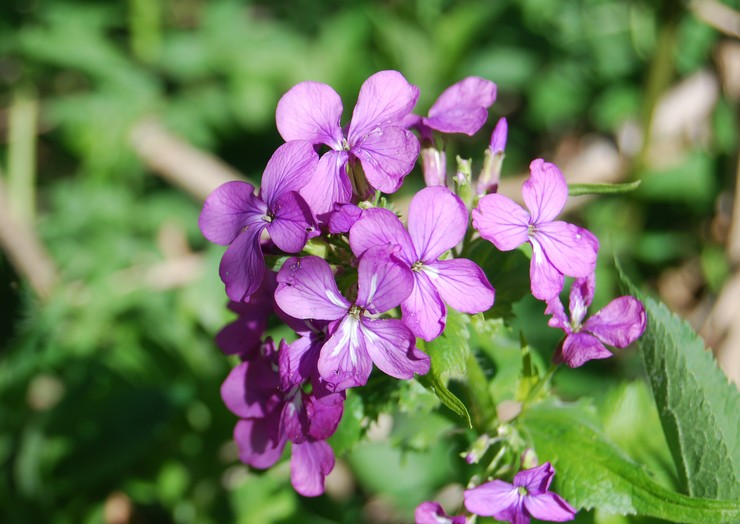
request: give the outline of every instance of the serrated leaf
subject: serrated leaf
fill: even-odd
[[[512,305],[530,292],[530,283],[529,272],[530,262],[526,255],[519,249],[506,252],[500,251],[488,241],[483,239],[477,239],[471,245],[467,254],[468,258],[475,262],[482,268],[490,282],[496,291],[494,306],[485,313],[486,318],[509,318],[513,316]]]
[[[694,498],[671,491],[654,481],[646,469],[632,460],[608,440],[596,425],[595,419],[578,406],[554,406],[550,404],[541,404],[527,410],[521,421],[534,443],[540,461],[551,461],[557,470],[553,489],[576,507],[588,509],[597,508],[606,512],[625,515],[641,515],[659,518],[675,522],[704,524],[740,522],[740,505],[737,501]]]
[[[461,377],[465,375],[467,368],[467,363],[470,352],[469,342],[470,334],[469,330],[470,318],[466,315],[448,309],[447,322],[444,332],[437,338],[425,344],[425,351],[430,355],[431,363],[431,370],[424,376],[419,378],[420,383],[437,395],[441,402],[455,413],[465,419],[469,427],[472,427],[472,421],[468,410],[462,400],[453,394],[447,387],[447,380],[452,377]]]
[[[623,289],[643,302],[648,318],[646,331],[638,341],[667,441],[677,467],[680,483],[687,493],[697,497],[740,500],[740,394],[718,367],[716,361],[690,326],[668,310],[666,306],[640,293],[620,271]]]
[[[627,183],[612,184],[604,183],[596,183],[568,184],[568,192],[569,196],[578,196],[594,194],[616,194],[627,193],[633,191],[639,187],[641,183],[641,179],[636,181]]]

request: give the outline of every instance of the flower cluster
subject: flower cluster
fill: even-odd
[[[555,358],[574,366],[606,355],[601,341],[623,348],[645,329],[642,305],[628,296],[617,300],[582,325],[585,309],[591,301],[598,242],[588,230],[556,219],[564,207],[568,191],[564,177],[555,165],[536,159],[521,192],[528,211],[506,197],[496,193],[507,139],[508,122],[501,118],[493,131],[482,171],[475,185],[463,171],[456,176],[457,191],[449,189],[442,136],[451,133],[476,134],[485,123],[496,96],[495,83],[472,76],[446,89],[424,117],[412,113],[420,92],[397,71],[380,71],[363,83],[349,125],[342,127],[342,99],[329,85],[306,81],[290,89],[277,104],[276,125],[285,142],[273,154],[265,168],[259,188],[237,180],[217,188],[206,200],[198,223],[206,239],[228,247],[221,260],[220,275],[237,318],[216,336],[221,350],[242,360],[223,383],[222,396],[228,408],[240,418],[233,433],[243,462],[259,469],[272,466],[291,442],[291,480],[297,492],[310,497],[324,493],[324,479],[334,466],[334,454],[327,442],[341,420],[346,390],[366,385],[374,366],[389,376],[404,380],[430,372],[430,356],[417,346],[417,339],[432,341],[446,329],[448,307],[466,314],[486,313],[494,303],[495,291],[482,267],[464,255],[474,231],[501,250],[512,250],[527,242],[532,245],[531,288],[534,296],[546,302],[551,326],[564,329],[567,335]],[[500,480],[467,491],[466,502],[473,513],[527,521],[515,515],[556,516],[555,503],[564,511],[573,509],[546,491],[553,472],[551,468],[530,474],[505,493]],[[411,197],[404,223],[386,198],[398,190],[419,159],[427,186]],[[277,343],[264,336],[271,315],[277,317],[296,334]],[[572,320],[568,321],[558,298],[566,276],[577,278],[571,297]],[[440,522],[445,517],[439,506],[429,502],[416,521]]]

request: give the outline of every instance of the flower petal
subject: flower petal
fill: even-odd
[[[409,266],[394,256],[394,251],[401,249],[396,246],[379,246],[368,249],[361,257],[358,268],[358,295],[355,303],[373,314],[383,313],[401,304],[411,293],[414,286],[412,273]]]
[[[568,335],[558,349],[553,357],[553,362],[558,363],[564,362],[571,368],[579,367],[589,360],[609,358],[612,355],[596,337],[586,332],[580,332]]]
[[[300,82],[283,95],[278,103],[276,111],[276,123],[278,131],[285,141],[302,140],[308,141],[314,144],[323,143],[336,150],[341,149],[342,144],[341,118],[343,109],[341,98],[328,84],[309,82]]]
[[[353,143],[350,153],[360,160],[365,176],[372,187],[384,193],[390,194],[395,192],[401,187],[404,177],[414,168],[420,149],[419,142],[411,132],[401,127],[395,126],[373,129],[361,139]]]
[[[530,266],[530,276],[531,290],[533,294],[537,299],[546,301],[557,297],[563,288],[564,282],[564,276],[549,260],[536,238],[530,239],[533,251]]]
[[[333,210],[336,203],[344,203],[349,202],[352,196],[352,186],[346,171],[348,158],[347,151],[327,151],[320,159],[311,181],[300,190],[300,194],[306,201],[314,213],[323,220],[322,215]]]
[[[278,306],[286,313],[296,318],[305,319],[336,320],[343,317],[352,305],[339,293],[330,265],[324,260],[314,256],[309,256],[298,259],[294,257],[284,263],[277,277],[278,286],[275,293],[275,299]]]
[[[363,213],[363,210],[356,205],[347,203],[349,204],[335,204],[334,210],[330,215],[328,222],[329,228],[329,232],[332,234],[348,233],[353,225],[357,222]]]
[[[261,222],[267,211],[267,206],[261,199],[254,195],[254,187],[250,184],[239,181],[232,181],[221,185],[208,196],[205,202],[198,221],[199,228],[205,237],[211,242],[222,245],[230,245],[245,227]]]
[[[468,77],[446,89],[438,98],[429,111],[429,116],[423,119],[424,124],[436,130],[446,133],[464,133],[471,136],[478,132],[488,118],[487,108],[493,104],[496,98],[496,85],[491,81],[477,77]]]
[[[494,302],[495,292],[482,269],[477,264],[467,259],[459,258],[448,260],[441,260],[422,266],[422,271],[427,274],[443,301],[449,306],[458,311],[470,314],[474,314],[486,311],[491,308]]]
[[[237,302],[246,300],[252,294],[257,291],[264,277],[265,264],[260,244],[260,236],[267,223],[261,221],[254,226],[250,226],[235,239],[224,254],[220,262],[219,271],[220,278],[224,283],[227,296],[232,300]]]
[[[523,208],[507,197],[499,194],[490,194],[483,197],[472,213],[473,219],[473,227],[480,233],[482,237],[491,242],[501,251],[508,251],[514,249],[527,241],[530,216]]]
[[[571,333],[571,327],[563,306],[559,296],[556,295],[546,300],[547,306],[545,312],[546,315],[552,315],[548,322],[550,327],[563,329],[567,333]]]
[[[299,193],[292,191],[283,194],[273,207],[274,217],[267,227],[270,236],[277,247],[288,253],[295,253],[301,250],[305,245],[311,232],[317,228],[310,209]]]
[[[276,393],[278,386],[278,376],[273,370],[270,362],[265,359],[259,359],[254,361],[244,362],[231,370],[220,389],[222,400],[229,410],[241,418],[261,418],[266,416],[282,401]]]
[[[236,424],[233,435],[238,447],[240,460],[246,464],[259,469],[266,469],[275,464],[282,454],[287,439],[279,434],[279,426],[280,410],[276,410],[266,418],[250,419],[242,419]]]
[[[388,70],[375,73],[364,82],[360,90],[348,132],[348,140],[350,144],[354,144],[376,128],[392,125],[401,125],[401,121],[413,110],[419,95],[419,90],[416,86],[409,84],[405,78],[397,71]]]
[[[467,209],[463,201],[446,187],[436,186],[422,189],[413,198],[409,206],[408,219],[408,230],[418,258],[426,263],[434,261],[446,251],[456,246],[463,238],[468,225],[468,216]]]
[[[325,478],[333,469],[335,462],[335,458],[332,448],[323,440],[314,441],[309,440],[299,444],[293,444],[290,464],[291,468],[291,482],[295,490],[300,494],[307,497],[323,495]]]
[[[516,474],[513,481],[513,485],[517,487],[524,487],[529,494],[540,494],[546,492],[549,488],[550,484],[555,473],[555,469],[550,462],[546,462],[541,465],[533,468],[522,470]]]
[[[523,503],[525,510],[533,517],[541,520],[548,521],[561,522],[573,520],[575,516],[576,510],[571,506],[561,497],[555,493],[549,492],[534,496],[525,496]]]
[[[592,301],[595,290],[595,274],[591,273],[586,277],[577,278],[572,284],[570,293],[569,302],[570,315],[574,326],[580,326]]]
[[[604,343],[620,348],[624,348],[641,336],[646,327],[647,318],[643,304],[635,298],[630,296],[623,296],[614,300],[597,313],[588,319],[583,327],[584,330],[593,334]]]
[[[454,516],[448,516],[440,504],[435,501],[425,501],[418,505],[414,514],[415,524],[466,524],[466,518],[464,515]]]
[[[557,221],[538,225],[534,237],[540,244],[548,259],[557,270],[565,275],[573,277],[586,277],[594,273],[598,250],[598,240],[587,230],[565,222]]]
[[[518,512],[518,507],[520,500],[520,496],[516,487],[506,482],[499,480],[495,480],[481,485],[472,489],[464,491],[464,505],[468,511],[480,516],[491,516],[498,520],[507,521],[512,521]]]
[[[372,369],[372,361],[366,350],[364,338],[361,333],[359,320],[351,316],[345,316],[322,348],[318,363],[318,369],[322,379],[327,383],[327,387],[330,391],[339,392],[349,388],[365,385]]]
[[[328,393],[319,398],[314,397],[316,391],[315,390],[309,398],[306,407],[310,424],[309,436],[314,439],[319,440],[325,440],[334,434],[342,417],[344,402],[344,393]]]
[[[414,287],[410,295],[402,304],[402,322],[417,336],[429,342],[441,334],[444,329],[446,321],[446,308],[436,289],[425,272],[414,272]]]
[[[531,175],[522,187],[522,196],[531,214],[533,223],[537,224],[554,220],[564,208],[568,194],[567,184],[564,177],[555,164],[545,162],[543,159],[535,159],[530,165]]]
[[[318,339],[308,336],[303,336],[289,344],[281,340],[279,355],[279,364],[280,386],[285,392],[293,387],[307,380],[313,375],[316,370],[321,344]]]
[[[499,153],[503,153],[505,150],[508,133],[508,123],[506,117],[501,117],[498,121],[492,133],[489,146],[491,150],[494,154]]]
[[[370,319],[365,317],[361,319],[362,326],[361,330],[368,354],[377,367],[386,374],[401,379],[411,379],[415,373],[421,375],[426,374],[430,368],[430,357],[415,347],[415,337],[407,327],[398,319]]]
[[[416,259],[416,254],[409,235],[399,219],[394,213],[387,209],[379,208],[371,208],[363,211],[360,218],[354,224],[350,230],[349,240],[354,256],[361,257],[368,249],[390,245],[400,246],[400,250],[396,255],[410,266]]]
[[[319,160],[318,156],[311,143],[307,141],[291,141],[280,146],[272,155],[263,173],[260,194],[268,207],[272,210],[275,203],[286,193],[292,191],[298,191],[310,182],[313,176]]]

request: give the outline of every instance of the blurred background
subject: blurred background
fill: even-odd
[[[386,399],[398,412],[393,423],[347,405],[347,424],[333,442],[340,458],[323,497],[303,500],[290,489],[287,462],[264,474],[240,465],[230,435],[236,420],[222,404],[218,388],[235,361],[222,356],[212,338],[231,318],[217,268],[223,249],[205,242],[196,223],[203,198],[223,180],[243,175],[256,182],[280,139],[273,122],[277,99],[296,82],[325,81],[341,93],[348,118],[363,80],[380,69],[397,69],[422,90],[416,112],[423,115],[444,88],[470,74],[496,81],[499,94],[486,127],[475,137],[451,141],[447,157],[472,156],[476,172],[498,116],[507,116],[510,130],[501,192],[516,197],[530,160],[540,156],[557,163],[571,182],[643,182],[629,195],[572,198],[568,218],[589,227],[602,241],[595,310],[619,294],[612,261],[615,255],[639,285],[651,290],[701,332],[729,376],[740,381],[740,210],[733,210],[738,184],[738,99],[740,95],[740,13],[737,1],[490,0],[285,0],[281,2],[221,0],[4,0],[0,5],[0,486],[1,522],[111,523],[305,523],[408,522],[416,504],[433,497],[451,501],[469,475],[461,468],[453,420],[429,408],[417,416],[403,409],[430,400],[418,384]],[[664,471],[663,482],[671,486],[670,455],[637,438],[630,426],[657,427],[636,351],[557,375],[556,386],[564,397],[596,396],[614,439],[636,458]],[[525,299],[516,305],[513,341],[521,331],[544,361],[551,356],[559,334],[547,327],[541,302]],[[597,514],[583,513],[582,522],[608,522]],[[415,171],[406,187],[420,187],[421,175]],[[360,445],[346,435],[368,432]],[[634,404],[613,403],[614,391]]]

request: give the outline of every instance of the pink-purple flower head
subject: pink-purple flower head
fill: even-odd
[[[359,262],[357,299],[352,303],[339,293],[330,265],[318,257],[293,258],[286,261],[278,275],[278,287],[274,296],[278,306],[287,313],[296,318],[332,321],[328,338],[322,346],[318,360],[318,372],[332,392],[366,384],[374,362],[383,372],[396,378],[409,379],[415,374],[426,374],[430,366],[429,356],[415,348],[415,337],[400,320],[376,318],[381,314],[395,308],[411,293],[413,282],[411,272],[394,254],[393,246],[384,246],[365,253]]]
[[[532,256],[530,269],[531,289],[534,296],[541,300],[547,300],[559,294],[564,285],[564,276],[585,277],[594,272],[598,249],[598,239],[587,230],[565,222],[554,220],[564,208],[569,193],[565,179],[556,165],[537,159],[530,164],[531,177],[522,185],[523,198],[529,212],[509,198],[499,194],[490,194],[483,197],[473,212],[473,225],[480,233],[482,237],[492,242],[499,250],[506,251],[514,249],[528,241],[532,247]]]
[[[408,296],[401,301],[402,319],[415,335],[429,341],[438,336],[445,327],[446,317],[445,303],[456,310],[471,314],[489,310],[494,301],[494,290],[481,268],[471,261],[463,258],[440,260],[441,256],[462,241],[468,226],[468,212],[462,200],[445,187],[427,187],[416,194],[410,203],[408,215],[408,232],[395,214],[386,209],[376,208],[365,210],[350,231],[350,245],[356,256],[362,256],[366,251],[388,245],[398,246],[397,256],[412,276],[413,288]]]
[[[259,288],[264,272],[264,260],[260,244],[261,234],[266,228],[277,248],[289,253],[295,253],[301,250],[316,227],[311,210],[298,192],[310,181],[318,163],[318,157],[310,143],[303,141],[294,141],[282,145],[273,154],[264,171],[259,197],[254,194],[255,188],[250,184],[238,181],[225,183],[212,192],[206,200],[199,218],[199,227],[206,238],[214,243],[229,246],[222,258],[219,272],[229,298],[234,301],[244,301]]]
[[[335,432],[342,415],[344,398],[342,394],[332,394],[319,389],[308,395],[297,385],[286,389],[280,388],[277,361],[278,355],[269,339],[263,346],[262,358],[242,363],[231,371],[221,388],[221,395],[227,407],[240,418],[234,429],[234,438],[238,446],[240,459],[246,464],[259,469],[266,469],[275,464],[280,457],[287,442],[292,442],[291,467],[291,480],[296,491],[305,496],[317,496],[324,492],[324,478],[330,473],[334,465],[334,455],[330,446],[324,441]]]
[[[398,71],[382,71],[373,75],[362,85],[346,136],[341,128],[342,102],[338,94],[328,85],[316,82],[302,82],[290,89],[279,101],[276,113],[277,129],[286,141],[305,140],[315,144],[324,144],[330,148],[320,159],[313,182],[300,191],[315,213],[320,216],[332,210],[335,203],[349,203],[353,193],[352,181],[348,174],[358,160],[370,186],[385,193],[393,193],[399,189],[405,176],[413,169],[419,152],[419,144],[414,135],[403,127],[402,120],[413,110],[419,95],[418,87],[411,85]],[[363,188],[355,187],[354,191],[360,199],[368,195]]]
[[[491,516],[498,520],[518,524],[529,524],[531,517],[546,521],[562,522],[573,520],[576,512],[562,497],[548,490],[555,472],[551,464],[547,462],[538,467],[521,471],[515,475],[512,484],[499,480],[491,481],[464,492],[464,502],[467,510],[479,516]]]
[[[569,321],[560,300],[557,296],[547,301],[547,308],[545,313],[553,315],[548,324],[552,327],[563,329],[566,335],[560,344],[553,359],[557,363],[564,362],[572,368],[581,366],[589,360],[608,358],[613,354],[603,345],[606,344],[620,348],[626,347],[642,335],[646,326],[646,315],[644,307],[640,301],[630,296],[618,297],[584,322],[587,310],[591,303],[594,295],[595,278],[592,274],[585,278],[578,278],[573,282],[570,293],[569,306],[571,317]]]

